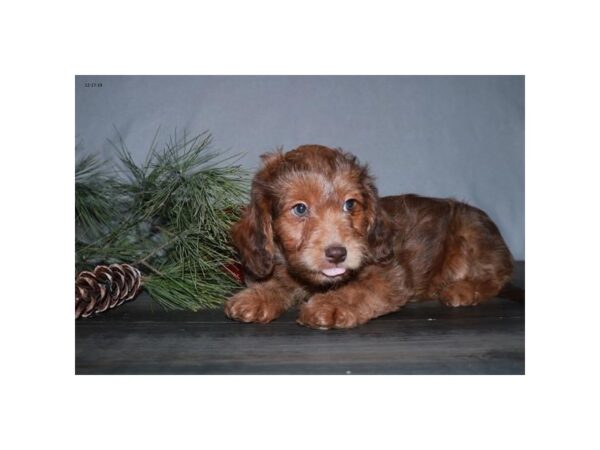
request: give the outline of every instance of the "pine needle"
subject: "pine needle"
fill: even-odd
[[[103,263],[122,262],[136,264],[144,273],[144,285],[152,299],[167,309],[196,309],[219,306],[238,285],[225,268],[235,261],[235,253],[229,242],[229,229],[238,218],[249,191],[249,173],[236,163],[239,156],[226,154],[212,150],[212,136],[207,132],[190,136],[186,131],[179,138],[176,131],[159,151],[157,143],[158,130],[143,164],[137,164],[117,130],[117,140],[112,143],[120,164],[110,170],[95,157],[82,158],[76,166],[76,212],[77,222],[76,249],[78,270]]]

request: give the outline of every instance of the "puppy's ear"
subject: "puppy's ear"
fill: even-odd
[[[364,180],[364,191],[367,197],[367,210],[368,218],[367,235],[371,256],[374,262],[379,263],[389,262],[393,257],[393,233],[391,221],[386,213],[381,207],[377,189],[372,178],[367,175]]]
[[[393,257],[393,238],[391,223],[385,212],[378,206],[374,222],[369,231],[368,240],[372,258],[377,263],[382,263],[389,262]]]
[[[255,180],[252,187],[250,203],[243,213],[241,219],[232,227],[232,240],[240,256],[243,266],[257,278],[265,278],[270,274],[273,268],[274,250],[271,209],[270,202],[262,189]]]

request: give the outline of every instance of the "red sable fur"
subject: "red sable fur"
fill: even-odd
[[[269,322],[294,305],[300,304],[298,323],[315,328],[350,328],[399,309],[411,299],[437,299],[450,306],[474,305],[497,294],[511,276],[513,263],[511,255],[496,226],[482,210],[454,200],[426,198],[411,194],[379,198],[373,180],[365,166],[361,166],[350,153],[317,145],[308,145],[286,153],[280,151],[262,155],[263,165],[253,180],[250,204],[232,231],[232,237],[248,276],[248,287],[228,300],[224,309],[228,317],[245,322]],[[346,259],[341,262],[328,260],[325,251],[329,247],[345,247]],[[325,272],[333,268],[343,268],[346,272],[337,276],[327,276]],[[299,204],[306,205],[306,213],[294,213],[294,207]],[[348,199],[353,199],[351,210],[344,205]]]

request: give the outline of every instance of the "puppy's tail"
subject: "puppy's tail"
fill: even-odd
[[[504,286],[496,296],[500,298],[503,298],[519,302],[525,302],[525,289],[514,285],[509,283]]]

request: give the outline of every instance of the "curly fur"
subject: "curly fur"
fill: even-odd
[[[293,305],[300,304],[298,323],[309,327],[325,329],[354,327],[371,319],[397,310],[412,299],[437,299],[450,306],[474,305],[497,294],[511,276],[513,263],[511,255],[496,226],[483,211],[455,200],[426,198],[411,194],[381,198],[366,166],[359,164],[355,156],[338,149],[308,144],[286,153],[279,151],[262,155],[263,165],[253,179],[250,202],[241,219],[232,229],[232,237],[250,281],[249,286],[228,300],[224,309],[228,317],[244,322],[270,322]]]

